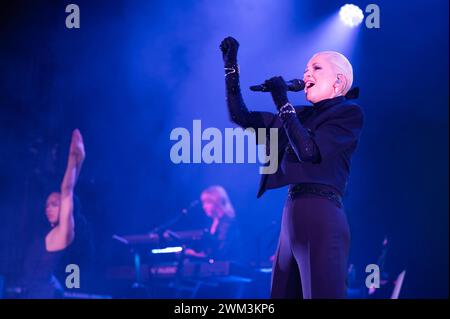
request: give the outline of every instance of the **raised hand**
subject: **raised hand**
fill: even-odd
[[[85,152],[83,140],[82,136],[79,130],[75,129],[72,133],[71,145],[70,146],[69,156],[74,160],[78,167],[84,160],[85,158]]]
[[[286,83],[282,77],[281,76],[277,76],[265,81],[264,86],[270,91],[275,104],[276,104],[277,109],[279,109],[288,102],[287,93],[288,88]]]
[[[237,54],[239,46],[239,44],[237,40],[232,37],[227,37],[221,42],[220,47],[222,54],[223,59],[225,66],[231,66],[236,64],[237,62]]]

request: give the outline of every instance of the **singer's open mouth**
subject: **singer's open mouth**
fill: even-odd
[[[305,93],[308,94],[309,89],[313,87],[315,84],[314,82],[308,81],[307,80],[305,87],[306,85],[305,89]]]

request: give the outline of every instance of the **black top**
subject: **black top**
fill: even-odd
[[[252,112],[248,110],[243,101],[240,91],[238,73],[226,76],[227,94],[227,104],[232,121],[244,128],[252,128],[256,130],[260,128],[278,128],[278,168],[275,173],[262,175],[258,194],[258,198],[268,189],[276,188],[291,184],[305,183],[324,184],[332,187],[343,196],[345,192],[350,172],[351,157],[356,148],[363,125],[363,113],[360,107],[346,97],[341,96],[321,101],[311,106],[301,106],[295,107],[296,114],[288,113],[282,116],[268,112]],[[266,130],[266,149],[269,149],[269,131]]]
[[[219,260],[235,260],[240,258],[239,249],[237,243],[239,243],[239,236],[240,236],[237,222],[235,218],[230,218],[226,216],[222,217],[216,230],[215,234],[210,236],[209,241],[207,241],[207,252],[209,257]]]
[[[92,264],[94,252],[89,228],[86,222],[76,216],[75,237],[72,243],[62,250],[54,252],[47,251],[45,245],[45,239],[51,228],[44,231],[38,231],[28,248],[26,253],[21,284],[24,288],[24,298],[42,299],[59,298],[63,297],[65,280],[67,275],[65,271],[67,265],[72,264],[78,265],[82,271],[80,278],[80,291],[86,291],[92,278]]]
[[[27,252],[22,279],[22,284],[24,288],[24,296],[27,298],[34,298],[43,299],[56,298],[62,290],[62,288],[55,276],[55,272],[59,264],[64,252],[63,250],[54,252],[47,251],[45,245],[45,234],[35,237]]]
[[[227,216],[223,216],[220,220],[216,230],[214,234],[211,234],[209,230],[211,224],[208,217],[208,225],[205,225],[205,233],[201,240],[191,242],[189,247],[197,251],[202,251],[206,254],[206,258],[211,258],[217,260],[237,260],[241,257],[238,243],[240,242],[240,228],[236,219],[237,218],[231,218]]]

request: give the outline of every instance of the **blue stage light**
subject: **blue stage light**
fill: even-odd
[[[358,25],[363,21],[364,15],[362,11],[358,6],[351,4],[347,4],[343,6],[342,6],[339,12],[339,15],[342,22],[346,25],[350,27],[354,27]]]

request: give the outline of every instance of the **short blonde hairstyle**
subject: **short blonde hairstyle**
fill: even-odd
[[[345,83],[343,91],[344,96],[350,89],[353,83],[353,69],[351,64],[347,58],[342,54],[338,52],[334,51],[323,51],[315,54],[312,58],[313,58],[319,55],[324,56],[335,68],[336,74],[342,74],[345,78]]]

